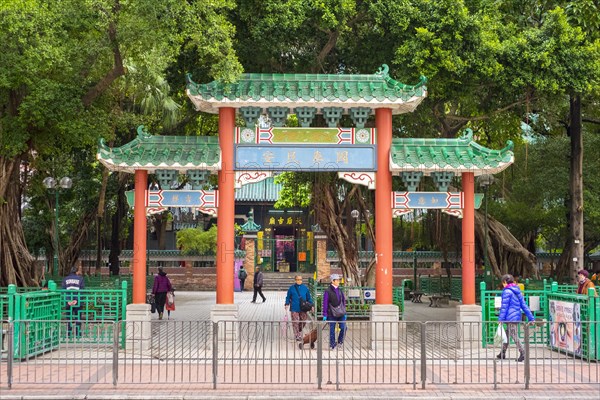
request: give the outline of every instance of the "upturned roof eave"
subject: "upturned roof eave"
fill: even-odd
[[[248,99],[244,100],[238,99],[233,100],[226,98],[219,100],[213,98],[209,99],[205,99],[198,95],[193,95],[187,88],[186,93],[198,111],[214,114],[219,114],[219,108],[226,107],[231,107],[237,109],[250,106],[263,108],[274,107],[289,107],[291,108],[309,106],[320,108],[329,107],[340,107],[346,110],[356,107],[365,107],[373,109],[384,108],[390,108],[395,115],[413,112],[426,96],[428,92],[424,91],[422,96],[413,96],[407,100],[398,99],[393,101],[373,99],[369,101],[365,100],[343,100],[337,99],[333,100],[325,99],[321,100],[313,99],[306,100],[302,99],[293,100],[289,99],[283,100],[277,100],[262,98],[257,100],[253,99]]]
[[[408,165],[401,166],[393,162],[390,156],[390,170],[393,175],[398,175],[403,172],[422,171],[425,176],[429,176],[434,172],[443,172],[445,171],[457,173],[472,172],[476,176],[490,174],[496,174],[504,170],[514,163],[514,155],[511,155],[509,161],[501,162],[495,166],[487,166],[479,167],[474,165],[466,166],[459,166],[455,167],[450,165],[441,166],[437,164],[426,166],[424,163],[416,166]]]
[[[190,163],[184,164],[176,163],[172,164],[162,163],[159,164],[149,163],[144,164],[140,163],[115,163],[112,158],[103,158],[100,153],[97,153],[97,158],[105,167],[111,171],[131,173],[135,173],[136,170],[145,170],[152,174],[157,170],[161,169],[176,170],[179,172],[185,172],[189,170],[196,170],[221,171],[221,158],[219,162],[214,164],[204,164],[206,163],[198,164]]]

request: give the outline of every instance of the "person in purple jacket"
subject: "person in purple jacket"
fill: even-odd
[[[509,338],[513,340],[519,350],[518,362],[522,362],[525,358],[525,354],[523,346],[518,336],[518,326],[522,319],[522,312],[524,312],[530,322],[534,322],[535,318],[531,312],[525,301],[518,285],[516,284],[512,275],[508,274],[501,277],[501,282],[504,288],[502,292],[502,301],[498,321],[506,323]],[[503,343],[501,352],[497,356],[498,359],[505,359],[508,347],[508,343]]]
[[[329,322],[330,330],[330,350],[343,345],[346,328],[345,322],[347,317],[346,314],[346,300],[344,295],[339,286],[340,280],[340,276],[336,274],[331,274],[331,283],[329,287],[323,294],[323,320]],[[336,341],[335,329],[337,324],[339,324],[340,330],[337,340]]]
[[[159,314],[159,320],[163,320],[164,305],[165,307],[167,293],[172,291],[172,286],[170,281],[162,267],[158,267],[158,274],[154,278],[154,282],[152,292],[155,296],[155,300],[156,308]]]

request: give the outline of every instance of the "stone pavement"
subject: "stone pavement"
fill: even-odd
[[[600,400],[600,385],[584,385],[578,386],[566,384],[534,385],[528,390],[524,390],[523,384],[499,385],[495,391],[490,384],[480,385],[436,384],[428,383],[425,391],[419,388],[415,389],[410,385],[361,385],[343,384],[340,391],[333,385],[324,383],[321,391],[313,385],[297,384],[282,384],[266,389],[260,385],[221,384],[215,389],[205,384],[130,384],[120,383],[116,388],[109,384],[82,384],[69,385],[45,384],[15,384],[11,390],[4,385],[0,385],[0,400],[23,399],[159,399],[163,400],[240,399],[256,400],[265,399],[357,399],[365,400],[374,399],[466,399],[509,400],[518,399],[560,399],[571,398]],[[284,305],[285,292],[265,292],[267,300],[264,304],[260,298],[256,304],[251,303],[252,292],[235,293],[235,302],[239,307],[240,320],[251,321],[280,321],[284,315]],[[176,309],[170,317],[176,321],[205,320],[209,319],[211,307],[215,304],[215,294],[207,292],[176,292]],[[406,302],[405,321],[455,321],[455,303],[439,308],[429,308],[426,303],[417,304]],[[158,317],[154,313],[153,320]]]

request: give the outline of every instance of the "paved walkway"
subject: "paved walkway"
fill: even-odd
[[[499,385],[499,390],[493,390],[489,384],[464,386],[449,384],[438,384],[428,383],[426,390],[415,389],[410,385],[373,385],[362,387],[345,383],[339,391],[333,384],[324,384],[323,389],[317,390],[314,385],[292,384],[280,384],[274,390],[270,387],[267,391],[259,385],[234,385],[220,384],[215,390],[206,385],[180,383],[176,385],[148,384],[130,384],[120,383],[116,388],[109,384],[72,384],[71,385],[19,384],[8,390],[5,385],[0,385],[0,400],[25,399],[145,399],[176,400],[231,399],[359,399],[363,400],[382,399],[475,399],[499,400],[512,399],[546,399],[555,400],[569,398],[600,400],[600,384],[596,387],[589,385],[578,386],[562,384],[550,385],[532,385],[531,389],[525,391],[522,385]],[[241,320],[250,321],[281,321],[285,312],[284,306],[285,292],[265,292],[266,302],[251,303],[252,292],[235,293],[235,303],[239,305],[239,315]],[[206,292],[176,292],[176,309],[170,317],[177,321],[196,321],[209,319],[211,309],[215,302],[215,294]],[[406,301],[405,321],[454,321],[456,317],[455,301],[441,308],[429,308],[427,302],[416,304]],[[158,317],[154,313],[153,320]]]

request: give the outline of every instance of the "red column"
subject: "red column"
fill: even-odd
[[[462,231],[462,299],[463,305],[475,305],[475,240],[474,217],[474,174],[471,172],[465,172],[462,174],[463,196],[464,205],[463,208]]]
[[[235,109],[229,107],[219,108],[219,141],[221,152],[221,169],[218,175],[218,196],[219,200],[217,222],[217,248],[216,271],[217,290],[216,295],[217,304],[233,304],[234,284],[234,238],[235,234],[234,225],[234,208],[235,204],[234,189],[234,162],[233,158],[234,146]]]
[[[148,172],[145,170],[135,170],[134,214],[133,273],[133,304],[144,304],[146,301],[146,266],[147,230],[146,207],[146,196]]]
[[[392,304],[393,295],[392,252],[393,248],[392,215],[391,200],[392,196],[392,177],[389,166],[389,157],[392,139],[392,114],[391,109],[376,109],[377,149],[377,161],[375,203],[375,216],[376,240],[375,249],[377,254],[376,275],[376,304]]]

